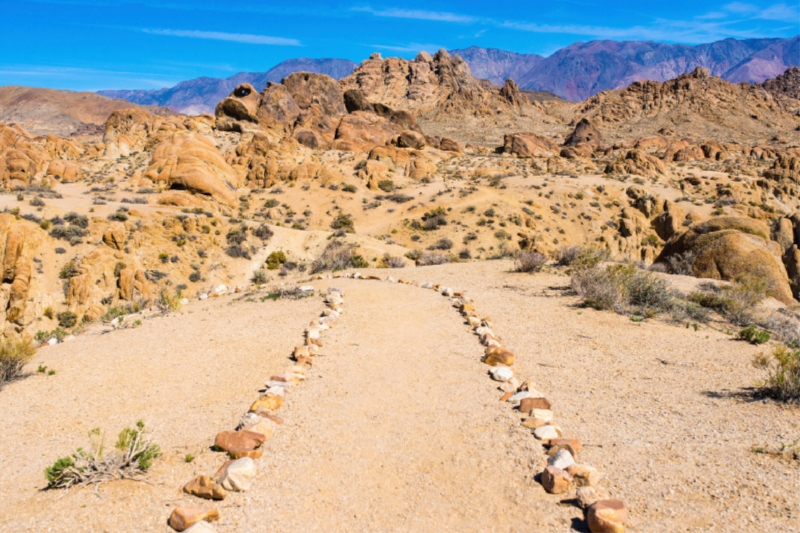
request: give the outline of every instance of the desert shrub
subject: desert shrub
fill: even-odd
[[[400,193],[396,192],[387,195],[380,199],[385,199],[391,201],[395,203],[405,203],[410,201],[415,198],[413,196],[407,195]]]
[[[579,268],[592,268],[599,264],[600,262],[609,258],[609,252],[595,247],[565,246],[558,250],[556,258],[558,265],[563,266],[573,266]]]
[[[265,284],[267,280],[267,275],[266,271],[262,268],[261,268],[254,271],[251,278],[251,282],[255,284],[260,285]]]
[[[404,268],[406,265],[405,261],[400,257],[392,256],[388,253],[383,256],[382,261],[382,265],[387,268]]]
[[[667,258],[667,264],[670,273],[678,275],[687,275],[694,276],[693,267],[697,256],[691,251],[687,251],[682,254],[676,254]]]
[[[390,193],[394,190],[394,182],[391,180],[387,179],[385,180],[380,180],[377,185],[379,189],[385,192]]]
[[[177,289],[175,293],[171,293],[168,289],[162,288],[160,293],[155,302],[156,306],[160,308],[163,313],[170,310],[180,310],[181,306],[181,301],[183,298],[182,290]]]
[[[354,226],[353,221],[351,215],[347,214],[340,214],[332,221],[331,226],[334,229],[347,231],[345,232],[349,233],[354,233]]]
[[[286,263],[287,259],[283,251],[275,251],[270,254],[267,259],[266,265],[269,270],[275,270],[279,268],[282,264]]]
[[[435,252],[425,252],[427,253],[422,253],[416,261],[417,266],[439,265],[451,262],[450,258],[446,255],[441,253]]]
[[[27,341],[15,343],[8,340],[0,346],[0,388],[7,383],[19,378],[25,365],[30,361],[36,351],[31,344]]]
[[[274,234],[268,225],[263,224],[252,231],[253,235],[263,241],[268,241]]]
[[[711,283],[704,283],[700,286],[700,290],[692,293],[689,297],[690,301],[707,308],[714,309],[735,324],[744,326],[751,324],[754,309],[766,296],[766,283],[750,278],[740,277],[732,285],[718,286]]]
[[[189,281],[193,283],[199,282],[202,278],[202,274],[198,271],[193,271],[188,277]]]
[[[113,451],[106,456],[105,449],[104,435],[97,427],[89,432],[91,446],[89,450],[79,449],[69,456],[60,458],[51,466],[45,469],[45,475],[49,488],[69,488],[73,486],[83,486],[121,479],[140,479],[152,465],[155,459],[162,455],[160,447],[152,442],[145,434],[145,427],[143,421],[138,421],[134,428],[125,428],[119,434]]]
[[[248,228],[243,225],[238,227],[230,229],[226,236],[226,240],[228,244],[233,245],[241,245],[247,238],[246,232]]]
[[[53,238],[64,240],[71,242],[75,239],[79,239],[89,233],[81,227],[73,224],[68,225],[58,224],[53,226],[49,234]]]
[[[61,269],[59,273],[59,279],[68,279],[72,277],[76,276],[80,273],[74,261],[68,261]]]
[[[442,238],[428,248],[431,250],[450,250],[453,246],[453,241],[448,238]]]
[[[755,367],[767,371],[767,378],[757,383],[758,389],[755,395],[765,397],[770,397],[783,402],[794,403],[800,402],[800,350],[790,350],[783,346],[775,346],[771,355],[761,354],[754,358],[753,363]]]
[[[469,249],[465,248],[460,251],[458,255],[459,259],[464,260],[468,260],[472,258],[471,253]]]
[[[57,314],[57,319],[60,327],[66,329],[71,328],[75,326],[77,322],[77,315],[73,312],[69,311],[65,311]]]
[[[438,228],[447,224],[446,211],[443,207],[438,207],[429,211],[422,216],[421,220],[422,222],[420,227],[427,231],[432,231],[438,229]]]
[[[55,330],[49,331],[37,331],[34,337],[34,340],[40,343],[46,342],[55,337],[60,343],[69,333],[60,328],[56,328]]]
[[[72,225],[85,229],[88,228],[89,222],[87,216],[78,214],[74,212],[71,212],[64,215],[64,219]]]
[[[356,186],[355,186],[351,184],[344,184],[341,186],[341,190],[345,192],[351,193],[355,193],[357,190]]]
[[[758,330],[754,324],[751,325],[741,330],[738,335],[740,338],[752,344],[758,345],[766,343],[770,340],[771,336],[769,332],[762,330]]]
[[[672,309],[675,297],[666,280],[657,277],[651,272],[640,270],[634,264],[614,265],[604,268],[597,265],[591,268],[578,269],[572,276],[572,287],[581,298],[586,306],[600,310],[612,309],[620,313],[631,313],[647,317]]]
[[[527,273],[536,272],[540,272],[549,259],[543,254],[536,252],[526,252],[520,251],[515,256],[515,265],[514,270],[517,272],[523,272]]]
[[[363,268],[369,265],[364,258],[354,253],[355,245],[337,240],[332,240],[326,247],[320,256],[311,263],[311,274],[327,270],[335,271],[350,268]]]
[[[128,220],[129,216],[125,209],[121,208],[114,213],[110,214],[107,218],[111,221],[118,221],[123,222]]]
[[[248,249],[237,244],[235,244],[228,247],[225,251],[228,256],[234,258],[239,258],[250,259],[251,257],[250,251]]]

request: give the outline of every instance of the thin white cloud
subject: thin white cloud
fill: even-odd
[[[800,19],[800,6],[796,5],[790,7],[783,3],[773,5],[759,12],[756,18],[767,20],[783,21],[788,22],[793,22],[797,24]]]
[[[449,12],[438,12],[419,10],[411,10],[394,8],[390,9],[377,10],[370,7],[357,7],[351,9],[354,11],[365,12],[380,17],[398,18],[422,20],[464,23],[474,23],[482,20],[477,17],[457,14]]]
[[[406,45],[370,45],[370,47],[379,49],[403,52],[412,52],[417,53],[423,51],[434,52],[446,47],[430,44],[410,43]]]
[[[145,29],[140,30],[145,33],[158,35],[227,41],[251,44],[289,46],[302,46],[299,40],[278,37],[248,34],[231,33],[188,30],[158,29]]]

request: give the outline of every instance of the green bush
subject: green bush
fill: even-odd
[[[282,251],[275,251],[270,254],[267,259],[266,263],[269,270],[275,270],[279,268],[282,264],[286,263],[287,259],[285,253]]]
[[[45,469],[45,476],[49,488],[67,488],[92,484],[97,484],[116,479],[140,479],[152,465],[155,459],[162,455],[160,448],[146,436],[144,424],[140,419],[133,428],[126,428],[121,431],[110,455],[105,455],[105,438],[98,428],[89,431],[91,450],[77,449],[72,455],[57,459],[52,466]]]
[[[61,269],[59,273],[59,279],[68,279],[72,277],[77,276],[79,273],[78,269],[74,261],[68,261]]]
[[[389,193],[393,191],[394,189],[394,182],[391,180],[388,179],[384,180],[380,180],[377,185],[379,189],[385,192]]]
[[[77,316],[74,312],[68,311],[63,311],[65,312],[58,313],[57,317],[60,328],[71,328],[75,326],[77,322]]]
[[[800,402],[800,350],[790,350],[783,346],[775,346],[771,355],[760,354],[754,358],[753,363],[755,367],[767,371],[768,375],[766,379],[756,384],[760,388],[755,395],[770,397],[783,402],[796,403]]]
[[[666,280],[656,277],[652,272],[640,270],[633,264],[613,265],[604,268],[597,265],[592,268],[581,268],[572,275],[572,286],[586,306],[600,310],[611,309],[624,314],[633,314],[650,317],[661,312],[672,310],[675,297]]]
[[[347,214],[340,214],[331,222],[331,228],[339,230],[344,230],[348,233],[354,233],[354,224],[351,215]]]
[[[769,341],[771,337],[770,333],[766,331],[756,329],[755,325],[751,325],[743,329],[739,333],[739,337],[748,342],[756,345],[763,344]]]
[[[354,185],[349,184],[345,184],[341,186],[341,190],[345,192],[354,193],[358,190],[357,189]]]

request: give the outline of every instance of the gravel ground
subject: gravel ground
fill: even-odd
[[[533,479],[543,463],[540,447],[519,423],[519,414],[497,401],[500,395],[479,359],[483,350],[448,301],[432,291],[375,281],[331,280],[314,285],[344,287],[346,313],[324,337],[325,345],[306,382],[290,395],[282,413],[287,422],[265,446],[254,488],[214,505],[223,513],[217,531],[552,531],[585,530],[581,512],[569,503],[574,494],[547,495]],[[800,439],[800,410],[749,400],[745,391],[760,376],[749,361],[760,350],[702,325],[699,331],[652,320],[640,325],[623,316],[581,308],[563,290],[570,278],[551,274],[510,274],[510,262],[489,262],[376,272],[445,284],[474,298],[479,312],[494,319],[494,330],[517,356],[515,371],[554,401],[555,416],[566,434],[586,444],[579,460],[606,473],[602,485],[628,505],[632,531],[800,531],[800,477],[797,463],[751,452],[752,445],[773,445]],[[142,327],[100,336],[82,336],[70,343],[40,350],[32,367],[42,363],[58,370],[55,376],[36,375],[1,390],[0,466],[6,474],[0,493],[6,511],[0,517],[2,531],[168,531],[165,521],[174,506],[197,501],[180,493],[180,486],[198,473],[213,474],[223,457],[209,450],[216,432],[232,428],[266,377],[284,368],[304,326],[323,308],[320,299],[250,303],[224,298],[191,304],[183,314],[146,321]],[[44,492],[43,468],[85,442],[86,430],[100,425],[110,435],[141,418],[153,429],[166,454],[146,483],[112,482],[98,491]],[[189,464],[182,460],[187,452],[198,457]]]

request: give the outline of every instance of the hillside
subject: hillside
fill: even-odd
[[[166,116],[174,113],[167,109],[160,109],[154,106],[140,106],[124,100],[115,99],[89,92],[78,92],[40,88],[12,86],[0,87],[0,123],[18,123],[29,132],[39,135],[52,134],[63,137],[74,135],[102,133],[104,124],[113,111],[131,108],[141,108],[153,113]]]
[[[697,65],[707,68],[711,74],[733,82],[747,81],[759,83],[778,75],[791,66],[800,66],[799,36],[789,39],[729,39],[695,46],[635,41],[620,42],[612,41],[596,41],[574,44],[558,51],[546,58],[533,55],[515,54],[489,49],[472,48],[451,51],[464,57],[478,77],[491,77],[495,83],[500,83],[510,76],[524,89],[547,91],[573,101],[584,100],[604,90],[623,88],[635,81],[645,80],[662,82],[692,71]]]
[[[256,73],[239,73],[225,79],[205,77],[181,82],[173,87],[156,90],[109,90],[99,91],[100,94],[113,98],[119,98],[140,104],[163,106],[184,114],[197,115],[204,113],[213,113],[216,104],[224,99],[237,86],[243,83],[250,83],[260,92],[270,82],[279,82],[285,77],[294,72],[310,72],[328,75],[336,79],[348,76],[356,66],[354,62],[343,59],[318,59],[301,58],[284,61],[266,72]]]

